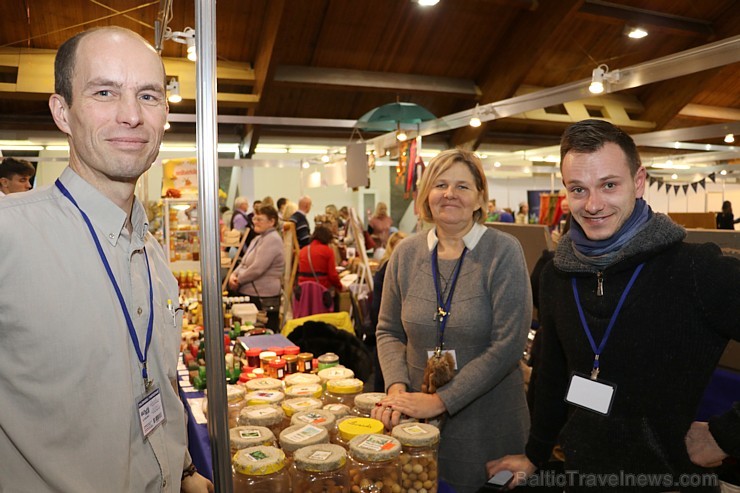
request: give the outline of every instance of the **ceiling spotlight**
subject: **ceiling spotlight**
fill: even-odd
[[[605,83],[614,83],[620,81],[620,74],[619,70],[609,72],[608,66],[604,64],[600,65],[592,71],[592,81],[589,87],[589,91],[593,94],[600,94],[604,92],[606,88]]]
[[[164,40],[170,40],[187,46],[187,58],[192,61],[196,61],[195,40],[195,31],[192,27],[187,27],[182,31],[173,31],[169,28],[166,29],[164,36]]]
[[[308,169],[309,167],[309,163],[306,161],[302,161],[301,165],[303,169]]]
[[[734,143],[735,139],[734,138],[734,134],[730,133],[729,133],[725,136],[724,141],[724,142],[729,144]]]
[[[187,38],[187,56],[188,60],[195,62],[197,59],[195,44],[195,40],[194,37],[189,37],[191,38]]]
[[[426,7],[434,6],[435,5],[439,3],[439,0],[413,0],[421,6]]]
[[[727,173],[727,170],[724,169],[720,171],[720,175],[724,175],[723,176],[727,175],[728,171]]]
[[[182,96],[181,98],[180,90],[179,81],[173,77],[167,85],[166,89],[168,93],[168,101],[172,103],[178,103],[182,101]]]
[[[468,124],[472,127],[480,127],[482,123],[479,116],[479,106],[477,103],[474,109],[473,114]]]
[[[321,156],[321,161],[324,163],[328,163],[330,160],[330,156],[327,154],[325,154]]]
[[[625,27],[625,32],[628,37],[632,39],[642,39],[648,35],[647,31],[639,27]]]
[[[493,166],[497,168],[502,166],[502,163],[498,161],[495,161]]]
[[[408,135],[403,130],[399,130],[397,133],[396,137],[398,141],[403,142],[407,140],[408,139]]]
[[[678,179],[678,175],[675,173],[671,175],[671,179],[675,180]]]

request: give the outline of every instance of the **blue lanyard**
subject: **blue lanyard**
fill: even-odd
[[[147,390],[151,387],[152,381],[148,379],[147,364],[147,356],[153,332],[153,317],[154,313],[153,304],[153,289],[150,268],[148,258],[145,247],[143,248],[146,262],[149,285],[149,300],[150,310],[147,328],[145,347],[143,353],[140,348],[139,340],[124,299],[106,256],[98,239],[91,222],[88,216],[79,206],[71,194],[61,182],[57,178],[55,184],[61,192],[80,212],[90,232],[96,246],[99,255],[113,286],[120,304],[137,357],[143,366],[142,370],[142,374]]]
[[[450,314],[451,302],[463,260],[468,250],[467,247],[465,247],[454,269],[450,283],[450,289],[445,302],[441,299],[443,294],[440,289],[438,265],[438,251],[436,245],[432,253],[432,271],[437,299],[438,306],[435,315],[435,319],[437,322],[439,344],[435,351],[439,355],[443,348],[443,344],[444,332],[448,318]]]
[[[605,346],[626,298],[640,272],[644,266],[644,262],[637,266],[630,280],[625,288],[613,313],[604,335],[600,343],[598,348],[597,348],[590,329],[587,323],[579,297],[577,287],[576,278],[572,277],[572,287],[576,304],[582,325],[594,353],[594,360],[593,369],[591,375],[591,379],[596,380],[599,372],[599,358]]]

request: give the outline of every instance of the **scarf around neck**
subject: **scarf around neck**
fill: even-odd
[[[610,264],[615,253],[617,252],[635,236],[653,215],[652,210],[644,199],[638,198],[635,202],[635,206],[630,216],[618,231],[609,238],[602,240],[592,240],[588,239],[579,223],[575,219],[571,221],[570,235],[575,253],[583,262],[602,267]]]

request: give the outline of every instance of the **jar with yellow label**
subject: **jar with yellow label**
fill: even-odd
[[[377,403],[387,396],[387,394],[379,392],[369,392],[367,393],[363,393],[355,397],[352,411],[354,415],[364,417],[370,417],[372,409],[376,406]]]
[[[241,410],[246,406],[245,394],[246,392],[243,386],[233,385],[226,385],[228,417],[228,427],[231,428],[237,426],[237,419]]]
[[[241,426],[261,426],[266,427],[272,431],[275,437],[278,437],[280,433],[285,427],[285,414],[281,407],[266,404],[264,405],[248,406],[242,409],[236,423]]]
[[[390,436],[379,434],[358,435],[349,442],[349,458],[348,465],[352,489],[358,488],[358,491],[379,491],[397,493],[401,493],[401,469],[399,459],[401,445],[398,440]]]
[[[355,397],[363,392],[364,384],[362,380],[355,378],[348,378],[346,379],[334,379],[327,381],[326,388],[323,399],[325,404],[337,403],[344,404],[350,407],[354,407]]]
[[[344,493],[350,491],[350,482],[347,467],[347,453],[342,447],[332,444],[319,444],[307,446],[295,451],[291,471],[292,484],[294,492],[309,493]]]
[[[276,446],[276,437],[269,428],[261,426],[238,426],[229,430],[230,449],[232,458],[239,450],[260,445],[269,446]]]
[[[384,430],[384,426],[381,421],[371,418],[348,416],[337,421],[338,432],[335,443],[349,449],[349,442],[354,438],[360,435],[367,434],[382,434]]]
[[[292,493],[289,471],[286,465],[286,457],[283,451],[278,448],[270,446],[257,446],[243,449],[237,452],[233,458],[232,464],[233,478],[233,493]]]
[[[402,493],[425,490],[430,493],[436,493],[438,485],[438,449],[440,434],[439,429],[432,425],[424,423],[406,423],[395,426],[390,434],[401,443],[402,449],[399,459],[402,471],[401,476]]]
[[[279,443],[287,458],[291,459],[295,451],[306,446],[322,443],[329,443],[329,434],[326,428],[309,424],[298,424],[286,428],[279,434]]]
[[[285,393],[287,398],[310,397],[318,399],[321,399],[323,392],[323,387],[317,383],[310,383],[308,384],[300,384],[287,387]]]

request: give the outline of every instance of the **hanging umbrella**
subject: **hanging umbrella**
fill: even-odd
[[[383,105],[373,109],[362,116],[357,120],[356,126],[363,129],[381,131],[392,131],[396,129],[398,124],[417,124],[426,121],[436,119],[436,116],[423,107],[414,103],[398,102]]]

